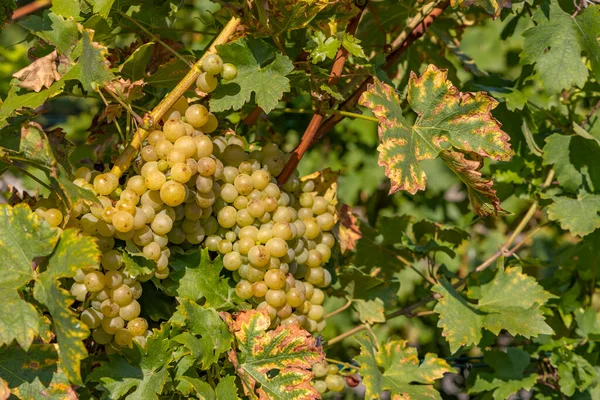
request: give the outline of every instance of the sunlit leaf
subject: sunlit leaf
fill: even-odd
[[[254,310],[241,312],[233,317],[226,313],[225,317],[230,330],[234,336],[237,350],[230,350],[229,358],[242,382],[246,395],[264,400],[271,399],[316,399],[321,397],[310,382],[313,376],[311,369],[312,365],[323,360],[324,356],[322,349],[317,346],[316,341],[309,333],[295,324],[278,327],[274,330],[267,330],[270,324],[270,319],[265,312]]]

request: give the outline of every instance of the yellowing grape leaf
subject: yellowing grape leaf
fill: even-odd
[[[496,160],[510,160],[512,153],[508,135],[502,130],[499,122],[492,116],[491,111],[499,104],[484,92],[462,93],[447,79],[447,72],[430,64],[419,78],[412,72],[408,84],[408,104],[418,116],[414,124],[410,124],[403,116],[398,95],[393,88],[377,79],[360,98],[359,104],[368,107],[379,120],[379,164],[385,167],[385,173],[391,180],[390,194],[400,190],[406,190],[412,194],[425,189],[426,175],[419,162],[423,160],[436,158],[444,150],[453,149],[473,153]]]
[[[439,393],[432,385],[435,380],[442,378],[444,374],[453,370],[445,360],[438,358],[436,354],[428,353],[420,364],[417,350],[407,346],[407,341],[397,340],[376,346],[368,334],[359,335],[357,340],[361,346],[361,354],[354,359],[360,364],[360,372],[366,389],[365,400],[379,399],[380,393],[385,390],[390,390],[392,399],[442,399]]]
[[[62,233],[57,246],[49,261],[47,269],[37,277],[34,289],[34,297],[47,308],[52,318],[60,352],[59,364],[71,382],[80,383],[80,360],[87,358],[87,351],[82,341],[89,336],[89,331],[86,325],[81,323],[77,316],[70,308],[73,300],[69,293],[61,285],[60,278],[73,277],[78,269],[88,270],[98,268],[101,254],[94,238],[82,236],[74,229],[66,229]]]
[[[335,231],[342,253],[353,250],[356,246],[357,241],[362,238],[362,234],[358,225],[358,219],[352,212],[351,206],[342,203],[339,211],[340,223]]]
[[[274,399],[307,400],[320,398],[319,392],[311,385],[312,374],[311,368],[314,363],[321,362],[324,358],[324,353],[317,345],[314,337],[296,324],[278,327],[274,330],[267,331],[270,325],[270,320],[266,312],[255,310],[241,312],[233,317],[226,313],[221,313],[234,337],[237,350],[233,349],[229,351],[229,358],[242,382],[245,393],[249,397],[264,400]]]

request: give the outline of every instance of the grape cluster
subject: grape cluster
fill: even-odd
[[[312,368],[315,378],[313,382],[314,386],[321,395],[328,391],[337,392],[342,392],[345,388],[345,380],[340,374],[338,366],[332,364],[328,364],[326,360],[322,362],[314,364]]]
[[[131,344],[134,340],[143,345],[149,333],[147,321],[140,316],[141,283],[153,277],[164,279],[169,276],[169,259],[172,247],[178,246],[185,250],[200,246],[221,254],[224,267],[234,277],[236,295],[268,313],[273,326],[298,323],[311,332],[321,331],[325,326],[323,303],[325,296],[323,289],[331,284],[331,274],[323,267],[330,259],[335,240],[331,232],[335,222],[335,208],[327,198],[317,194],[313,181],[302,182],[295,173],[281,189],[275,179],[282,171],[288,157],[273,142],[260,147],[247,145],[242,138],[230,133],[212,135],[218,128],[217,118],[202,104],[191,104],[182,96],[164,116],[161,128],[150,132],[130,173],[121,184],[116,176],[82,167],[77,170],[74,183],[95,193],[100,203],[89,206],[80,203],[70,216],[65,226],[78,228],[82,233],[96,238],[103,256],[100,269],[77,271],[71,290],[72,295],[85,306],[80,320],[92,329],[92,338],[96,343],[105,345],[108,352]],[[223,80],[234,79],[238,73],[234,65],[224,63],[218,55],[209,55],[203,60],[201,73],[196,82],[198,92],[209,93],[217,87],[219,74]],[[124,267],[123,252],[126,246],[126,251],[152,261],[155,268],[148,274],[131,277]],[[63,224],[63,214],[56,208],[40,208],[37,212],[55,226]]]

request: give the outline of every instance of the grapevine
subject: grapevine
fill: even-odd
[[[117,399],[278,399],[403,398],[544,399],[600,397],[598,238],[600,230],[600,123],[600,6],[597,1],[444,1],[212,1],[94,2],[37,0],[27,4],[11,1],[0,7],[0,362],[0,399],[82,398]]]

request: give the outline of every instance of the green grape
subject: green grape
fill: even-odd
[[[319,215],[324,213],[327,211],[327,207],[329,203],[324,197],[320,196],[315,196],[312,208],[314,214]]]
[[[256,170],[251,175],[253,183],[254,188],[261,191],[265,189],[270,182],[271,178],[271,176],[269,172],[264,170]]]
[[[216,87],[218,82],[214,75],[204,72],[196,79],[196,86],[201,92],[208,93],[213,92]]]
[[[86,274],[82,269],[77,269],[75,274],[73,277],[74,281],[78,283],[84,283],[84,281]]]
[[[157,170],[153,170],[147,174],[145,178],[144,183],[148,190],[156,191],[160,190],[163,185],[166,181],[166,176],[161,172]]]
[[[107,344],[111,342],[113,338],[113,335],[111,334],[106,333],[102,328],[98,328],[93,330],[92,335],[92,339],[98,344],[102,345]]]
[[[160,258],[161,253],[161,249],[159,245],[154,242],[152,242],[143,247],[142,253],[143,253],[145,257],[151,260],[156,261]]]
[[[261,298],[265,296],[269,288],[263,281],[257,281],[252,284],[252,292],[254,297],[257,298]]]
[[[315,250],[309,250],[308,252],[308,256],[306,261],[306,265],[310,268],[316,268],[321,266],[323,262],[323,257],[321,253],[319,251]]]
[[[222,254],[227,254],[231,252],[232,250],[232,243],[227,240],[223,239],[224,240],[220,240],[217,246],[217,250]]]
[[[160,195],[161,199],[165,204],[169,206],[174,207],[184,202],[187,195],[186,189],[187,188],[180,183],[174,181],[170,181],[163,184],[160,190]]]
[[[89,308],[81,312],[80,319],[88,328],[93,329],[98,328],[101,324],[101,322],[104,317],[102,313],[98,311],[93,308]]]
[[[117,211],[123,211],[128,213],[132,215],[132,217],[135,213],[136,209],[136,203],[124,200],[118,200],[115,207]]]
[[[238,167],[243,161],[247,159],[247,155],[242,146],[236,145],[232,145],[230,144],[222,151],[221,158],[226,165],[232,167]]]
[[[104,316],[109,317],[116,317],[119,313],[119,309],[120,309],[119,305],[114,302],[110,299],[104,299],[100,305],[100,310]]]
[[[92,175],[92,173],[90,169],[84,166],[79,167],[75,173],[75,177],[79,179],[83,179],[87,182],[90,182]]]
[[[97,292],[103,289],[105,285],[105,277],[103,273],[98,271],[92,271],[85,276],[84,282],[86,289],[90,292]]]
[[[184,152],[175,148],[169,152],[167,156],[167,158],[168,166],[171,167],[176,164],[179,163],[185,163],[186,161],[186,156]]]
[[[155,130],[149,133],[147,140],[150,145],[154,145],[160,140],[165,138],[164,135],[164,133],[160,130]]]
[[[286,319],[291,316],[293,311],[291,306],[288,304],[286,304],[282,306],[282,307],[278,309],[277,313],[277,317],[278,317],[283,320],[284,319]]]
[[[119,271],[113,270],[111,270],[106,272],[104,278],[106,287],[111,288],[115,288],[119,286],[123,283],[123,274]]]
[[[269,289],[266,294],[265,297],[265,301],[271,306],[275,308],[278,308],[283,306],[286,302],[286,296],[285,291],[281,290],[277,290]]]
[[[161,159],[166,159],[168,155],[174,148],[174,147],[173,143],[166,139],[160,139],[154,146],[157,157]],[[142,171],[142,175],[144,175],[143,170]],[[158,165],[157,163],[157,167],[158,169]]]
[[[308,318],[313,320],[315,321],[319,321],[323,318],[324,314],[324,310],[322,306],[320,305],[315,305],[313,304],[310,309],[307,315]]]
[[[159,158],[155,150],[154,146],[150,145],[147,145],[142,148],[140,153],[143,160],[147,162],[153,161],[157,161]]]
[[[298,307],[302,305],[304,303],[305,299],[305,295],[300,289],[293,287],[288,290],[286,294],[287,303],[292,307]]]
[[[276,290],[284,288],[286,283],[286,276],[281,270],[277,269],[270,269],[265,273],[264,280],[266,285],[271,289],[276,289]]]
[[[146,320],[143,318],[139,318],[139,317],[129,321],[127,325],[127,329],[130,331],[133,336],[141,336],[145,334],[148,328],[148,324]]]
[[[223,68],[221,72],[221,75],[224,80],[232,80],[236,78],[238,73],[238,71],[234,64],[228,63],[223,63]]]
[[[94,178],[94,182],[93,184],[96,191],[101,195],[108,195],[113,192],[116,188],[118,184],[118,180],[116,185],[113,180],[110,178],[109,174],[99,174]]]
[[[151,224],[152,232],[153,230],[156,234],[163,235],[167,234],[171,230],[173,226],[173,221],[163,210],[157,214]]]
[[[254,221],[254,219],[250,214],[247,209],[242,209],[237,212],[236,223],[241,227],[243,227],[251,225]]]
[[[240,253],[236,251],[234,251],[227,253],[223,258],[223,264],[224,268],[230,271],[235,271],[239,269],[241,267],[242,263]]]
[[[203,157],[199,159],[197,164],[198,172],[199,175],[206,177],[214,175],[216,170],[216,161],[209,157]]]
[[[257,267],[265,267],[269,264],[270,260],[270,253],[267,247],[260,245],[258,245],[251,248],[248,253],[248,259],[250,263]]]
[[[120,328],[114,335],[114,343],[122,347],[127,347],[131,346],[133,335],[126,329],[124,328]]]
[[[86,287],[85,284],[79,283],[73,283],[73,284],[70,291],[77,301],[81,301],[82,302],[84,301],[86,297],[88,292]]]
[[[132,230],[134,225],[133,216],[129,213],[125,211],[117,211],[114,215],[112,219],[112,223],[115,229],[120,232],[128,232]]]
[[[337,365],[331,364],[330,364],[327,369],[327,374],[331,375],[335,375],[339,373],[340,371]]]
[[[271,196],[267,196],[262,199],[265,206],[265,209],[267,213],[275,212],[278,207],[277,200],[277,199]]]
[[[196,143],[197,153],[197,158],[200,159],[204,157],[209,157],[213,152],[214,146],[212,141],[209,136],[203,135],[199,135],[194,138]]]
[[[345,383],[343,377],[339,375],[328,375],[325,379],[326,385],[328,389],[335,392],[339,392],[343,391],[345,387]]]
[[[238,196],[238,192],[234,185],[230,184],[231,183],[227,183],[221,187],[220,196],[226,203],[233,203]]]
[[[123,284],[112,291],[112,295],[113,301],[120,306],[125,306],[131,303],[134,298],[128,285]]]
[[[220,209],[217,215],[217,220],[220,225],[225,228],[230,228],[234,226],[236,222],[237,214],[237,210],[233,207],[227,206]]]
[[[132,320],[138,317],[140,313],[141,309],[139,302],[135,301],[134,299],[132,302],[125,306],[121,307],[120,306],[119,315],[123,320],[128,321]]]
[[[113,335],[120,329],[124,328],[125,324],[124,320],[120,317],[116,316],[118,317],[106,317],[102,319],[101,324],[102,329],[108,334]]]
[[[103,254],[101,261],[102,267],[106,270],[118,270],[122,265],[122,257],[120,253],[116,250],[109,250]]]
[[[319,290],[321,289],[314,288],[311,291],[307,290],[307,299],[309,299],[311,303],[315,305],[319,305],[323,304],[324,300],[325,297],[323,291]],[[305,282],[305,286],[306,286],[308,282]],[[310,297],[309,295],[310,292]]]
[[[261,218],[265,213],[266,212],[264,203],[260,200],[253,200],[248,203],[247,208],[248,211],[251,216],[255,218]]]
[[[228,231],[225,235],[226,240],[227,240],[232,243],[236,241],[237,237],[236,233],[233,231]]]
[[[184,136],[177,139],[174,144],[174,150],[180,151],[184,154],[186,158],[189,158],[197,155],[197,145],[195,139],[189,136]]]
[[[44,219],[53,227],[57,227],[62,223],[63,219],[63,215],[61,211],[55,208],[51,208],[46,211],[44,215]]]
[[[246,174],[240,174],[234,178],[234,185],[240,195],[248,195],[254,190],[254,186],[252,177]]]
[[[312,372],[313,372],[315,377],[317,378],[321,378],[326,376],[328,371],[328,365],[326,361],[321,362],[313,364],[312,368]]]
[[[263,225],[257,234],[257,241],[261,243],[267,243],[272,237],[273,239],[273,230],[270,228],[268,228]]]
[[[211,133],[215,131],[218,127],[218,121],[215,115],[209,112],[209,116],[208,121],[203,127],[202,125],[202,131],[205,133]]]
[[[192,105],[186,110],[185,115],[186,121],[190,124],[195,128],[199,128],[206,124],[209,118],[209,113],[207,109],[203,105],[197,104]]]
[[[319,267],[315,268],[310,268],[308,269],[304,278],[306,281],[312,284],[317,286],[321,285],[324,279],[324,272],[323,268]]]
[[[322,231],[330,231],[333,227],[335,224],[335,220],[333,215],[329,213],[324,213],[322,214],[321,214],[316,217],[316,221]]]
[[[205,56],[202,62],[202,70],[208,74],[215,75],[221,73],[223,70],[223,62],[220,56],[216,54],[209,54]]]
[[[249,299],[252,297],[252,285],[250,282],[246,281],[240,281],[236,286],[235,290],[237,295],[244,300]]]
[[[276,222],[273,226],[272,230],[273,234],[274,237],[279,238],[285,241],[293,239],[293,232],[291,227],[289,223],[285,222]]]
[[[173,143],[179,138],[186,135],[186,128],[184,124],[181,120],[177,119],[170,119],[164,123],[163,130],[164,135],[167,140]]]
[[[237,242],[238,246],[238,250],[242,255],[246,255],[249,253],[250,249],[254,247],[255,243],[254,239],[250,238],[242,238]]]

